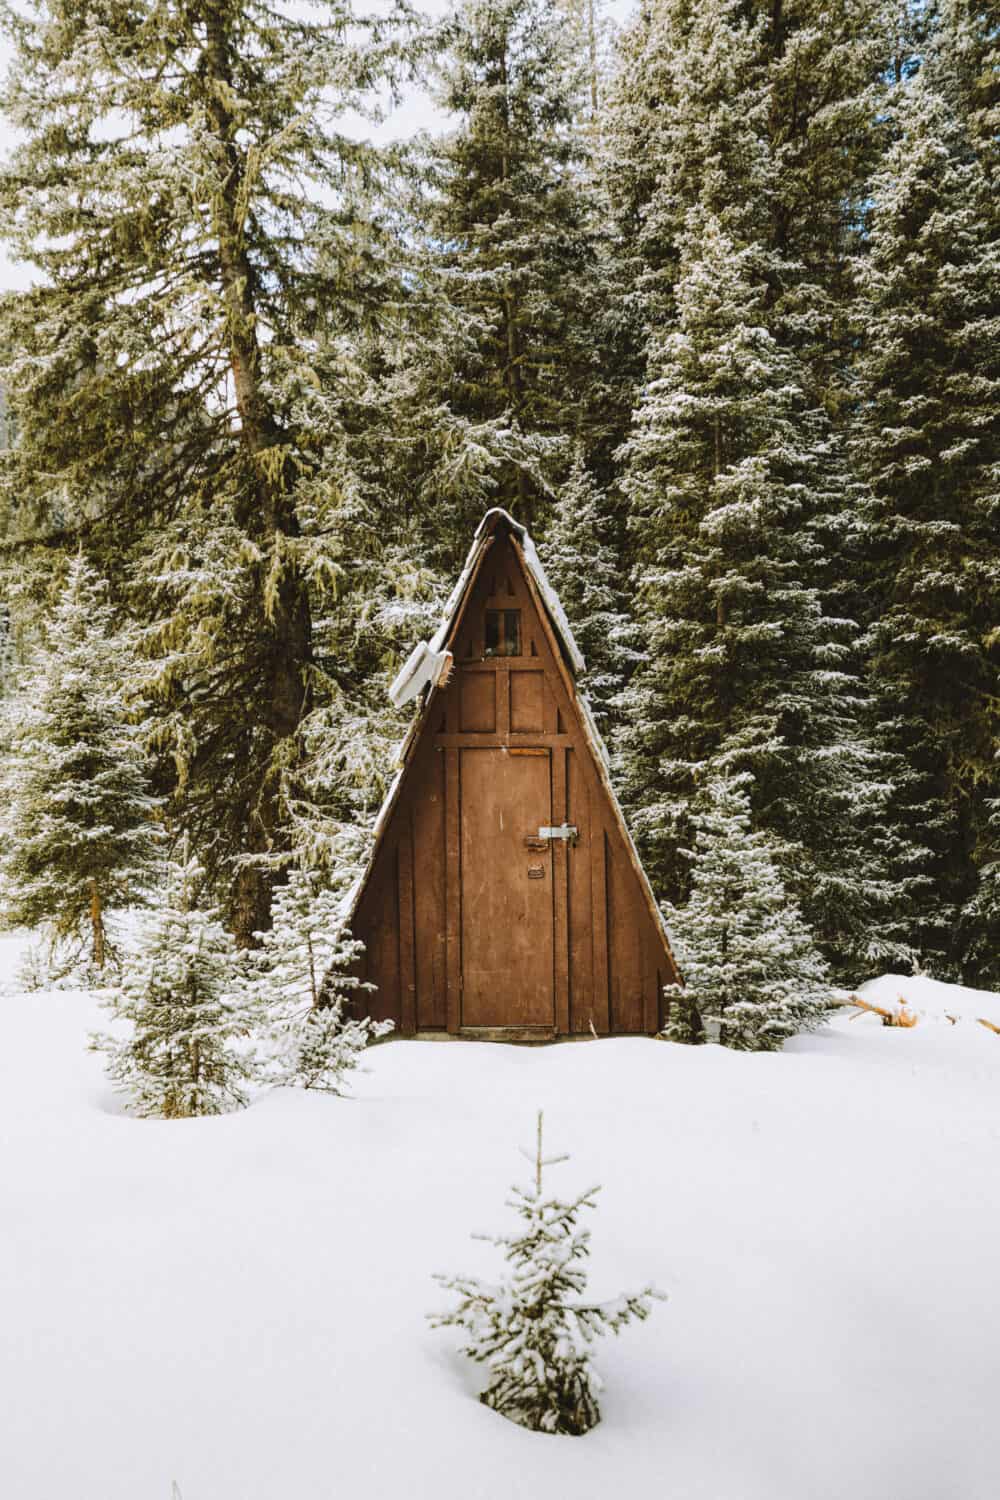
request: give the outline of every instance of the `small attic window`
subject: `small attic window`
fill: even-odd
[[[521,656],[521,612],[517,610],[487,610],[485,615],[484,652],[485,656],[503,656],[508,657]]]

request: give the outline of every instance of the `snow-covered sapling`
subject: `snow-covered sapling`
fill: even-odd
[[[491,1379],[479,1398],[485,1404],[531,1430],[581,1436],[600,1420],[598,1398],[603,1385],[592,1363],[591,1347],[596,1337],[618,1330],[633,1319],[645,1320],[655,1299],[664,1297],[651,1286],[600,1305],[578,1301],[587,1286],[583,1262],[589,1254],[590,1231],[577,1226],[582,1209],[595,1207],[596,1187],[568,1201],[543,1195],[543,1168],[569,1159],[565,1156],[543,1156],[543,1113],[538,1111],[534,1182],[528,1187],[513,1186],[510,1203],[522,1224],[516,1233],[480,1236],[502,1249],[511,1270],[496,1286],[468,1277],[436,1276],[443,1286],[459,1295],[458,1306],[451,1312],[432,1315],[433,1327],[461,1327],[467,1336],[463,1352],[488,1366]]]
[[[314,1089],[340,1095],[345,1094],[348,1075],[360,1068],[362,1055],[370,1043],[392,1031],[395,1025],[392,1020],[374,1021],[369,1017],[351,1017],[345,1014],[343,995],[336,995],[332,1000],[306,1013],[286,1035],[287,1047],[270,1077],[274,1083]]]
[[[273,928],[257,935],[262,946],[247,956],[248,972],[243,989],[247,1005],[258,1015],[264,1040],[261,1068],[262,1079],[276,1085],[299,1086],[339,1094],[344,1091],[347,1076],[359,1067],[362,1054],[370,1042],[393,1030],[393,1022],[347,1015],[347,1005],[355,993],[372,988],[347,971],[363,949],[347,930],[343,910],[343,893],[329,887],[318,874],[293,867],[273,897]]]
[[[109,1076],[129,1098],[137,1115],[170,1118],[217,1114],[247,1102],[242,1086],[251,1073],[250,1045],[240,1045],[250,1030],[252,1016],[233,992],[237,954],[233,939],[212,909],[198,906],[202,871],[194,859],[186,859],[171,868],[165,902],[151,920],[139,955],[126,965],[122,981],[106,1004],[115,1019],[131,1023],[130,1035],[98,1034],[91,1039],[92,1047],[107,1054]]]
[[[127,632],[118,632],[105,581],[80,555],[71,562],[65,586],[45,630],[45,641],[24,677],[21,691],[6,706],[10,744],[0,780],[2,916],[6,924],[46,929],[52,954],[60,947],[71,964],[83,956],[99,977],[109,957],[108,910],[145,900],[158,859],[158,801],[150,793],[139,727],[132,722],[126,694],[136,666]]]
[[[695,848],[687,853],[693,864],[692,891],[685,907],[665,906],[665,915],[676,942],[686,988],[675,995],[667,1038],[690,1043],[704,1040],[708,1022],[725,1045],[742,1050],[779,1050],[787,1038],[820,1025],[830,998],[830,975],[797,906],[780,878],[778,841],[769,832],[752,829],[750,791],[754,779],[747,773],[711,777],[694,814]]]

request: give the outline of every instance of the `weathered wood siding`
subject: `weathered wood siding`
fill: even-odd
[[[453,678],[432,700],[355,917],[354,932],[367,945],[362,973],[378,987],[369,1000],[372,1015],[394,1019],[404,1034],[440,1031],[536,1035],[653,1033],[664,1023],[662,987],[677,978],[669,951],[649,907],[579,716],[571,679],[557,656],[558,647],[508,534],[497,534],[470,589],[451,647],[456,660]],[[518,612],[520,655],[485,655],[486,611]],[[532,838],[540,825],[576,824],[578,843]]]

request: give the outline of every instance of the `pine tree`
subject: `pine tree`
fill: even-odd
[[[1000,799],[993,799],[982,808],[983,826],[977,846],[977,883],[975,892],[963,908],[958,936],[965,971],[976,985],[992,990],[1000,989]]]
[[[768,833],[752,831],[750,804],[751,775],[714,776],[706,785],[693,820],[695,831],[690,898],[684,907],[667,906],[664,912],[676,945],[686,988],[672,1001],[672,1019],[666,1035],[678,1041],[701,1041],[710,1025],[725,1045],[743,1050],[778,1050],[787,1038],[819,1024],[830,993],[829,973],[798,908],[780,876],[777,841]]]
[[[454,1311],[431,1317],[434,1327],[460,1327],[468,1338],[463,1352],[489,1367],[490,1379],[480,1401],[524,1426],[540,1432],[582,1435],[600,1420],[598,1399],[603,1385],[592,1363],[591,1348],[595,1338],[649,1316],[653,1299],[663,1296],[651,1287],[602,1305],[575,1302],[587,1288],[583,1263],[589,1254],[590,1231],[577,1227],[581,1211],[595,1207],[596,1187],[569,1201],[543,1196],[543,1168],[568,1159],[564,1156],[544,1157],[542,1147],[543,1115],[538,1112],[534,1183],[526,1188],[514,1185],[511,1205],[522,1223],[518,1233],[483,1237],[502,1250],[512,1270],[496,1287],[471,1278],[440,1276],[434,1278],[460,1298]]]
[[[886,135],[882,108],[890,71],[905,66],[911,40],[903,6],[892,0],[810,0],[778,5],[766,0],[659,0],[641,7],[620,40],[609,102],[605,159],[606,184],[630,264],[633,296],[645,312],[647,337],[667,314],[689,213],[697,204],[740,244],[756,241],[766,248],[772,328],[798,354],[830,416],[839,413],[847,352],[852,348],[850,262],[862,239],[871,177]]]
[[[865,549],[864,488],[851,473],[844,436],[851,404],[846,373],[852,348],[850,262],[862,239],[871,173],[886,131],[879,108],[901,36],[892,0],[805,0],[793,6],[729,0],[659,0],[642,9],[624,38],[609,113],[605,171],[623,248],[623,272],[644,344],[633,431],[621,451],[635,565],[636,606],[648,660],[630,685],[619,751],[638,834],[664,889],[679,903],[687,887],[685,866],[678,856],[697,776],[728,767],[753,771],[755,825],[775,831],[785,851],[783,870],[830,959],[847,973],[906,960],[920,923],[907,923],[907,906],[928,879],[920,852],[896,828],[894,802],[908,795],[906,767],[891,754],[864,680],[857,615],[861,591],[850,582]]]
[[[145,756],[127,696],[136,668],[127,637],[116,633],[106,584],[80,554],[74,559],[36,658],[24,671],[21,691],[5,706],[9,742],[2,776],[6,810],[0,866],[5,921],[11,926],[47,926],[55,945],[77,945],[98,972],[104,969],[109,953],[108,916],[112,909],[144,901],[158,852],[157,801],[150,793]]]
[[[730,768],[753,773],[755,826],[768,827],[781,841],[787,878],[828,955],[848,971],[905,956],[899,913],[906,881],[904,850],[893,870],[889,822],[890,764],[871,736],[852,623],[826,613],[821,585],[828,565],[825,516],[840,476],[826,415],[809,404],[808,380],[795,353],[779,344],[768,324],[767,252],[758,244],[738,245],[716,217],[692,212],[682,250],[676,320],[654,345],[650,375],[632,436],[623,450],[625,491],[639,554],[637,605],[647,656],[623,697],[626,725],[617,743],[619,767],[637,833],[670,898],[681,903],[689,875],[680,855],[699,778]]]
[[[238,957],[233,940],[211,907],[198,905],[205,897],[203,872],[195,859],[171,865],[162,904],[152,916],[139,953],[127,962],[121,985],[112,994],[105,1007],[113,1018],[130,1026],[129,1034],[95,1034],[90,1045],[106,1055],[108,1074],[140,1117],[180,1118],[223,1113],[247,1102],[243,1085],[252,1074],[252,1060],[246,1040],[255,1019],[232,995]]]
[[[431,164],[435,194],[429,203],[431,239],[440,247],[438,287],[460,318],[464,347],[454,347],[448,390],[442,393],[452,414],[479,425],[481,437],[495,454],[494,499],[531,527],[565,453],[565,435],[589,430],[592,447],[606,430],[609,393],[596,353],[594,331],[604,316],[599,295],[599,238],[587,175],[587,150],[583,133],[574,127],[580,70],[565,19],[543,0],[467,0],[457,15],[443,71],[442,105],[461,119],[458,128],[444,140]]]
[[[615,704],[639,658],[634,625],[626,608],[622,585],[622,568],[613,539],[613,517],[609,497],[600,491],[588,471],[582,450],[578,448],[569,480],[561,487],[539,556],[563,604],[587,665],[585,690],[597,724],[604,732],[615,713]]]
[[[345,879],[332,889],[311,872],[294,867],[274,895],[272,928],[261,935],[261,949],[246,956],[246,976],[240,990],[247,1010],[256,1013],[265,1035],[266,1058],[260,1075],[271,1083],[317,1089],[338,1094],[344,1091],[347,1074],[357,1069],[366,1046],[393,1029],[392,1021],[374,1022],[368,1017],[347,1014],[352,1000],[360,1000],[366,987],[349,973],[363,946],[351,937],[344,918]]]
[[[872,547],[865,573],[872,605],[870,643],[873,670],[896,747],[911,767],[917,785],[902,815],[933,861],[934,897],[921,911],[927,948],[943,970],[977,984],[995,970],[985,956],[1000,940],[1000,928],[984,931],[986,908],[976,890],[996,856],[989,809],[1000,791],[996,746],[1000,729],[1000,658],[996,627],[1000,577],[1000,154],[997,127],[1000,93],[996,24],[986,8],[959,0],[944,0],[919,74],[898,84],[892,103],[896,137],[875,184],[869,252],[856,266],[861,297],[856,326],[861,344],[856,456],[875,494]]]
[[[604,0],[557,0],[558,7],[562,12],[569,29],[573,57],[580,61],[580,94],[577,110],[577,118],[591,133],[599,131],[606,78],[609,25],[605,12]]]
[[[706,0],[694,7],[686,0],[660,0],[641,7],[619,42],[617,66],[611,87],[603,167],[628,269],[631,296],[642,315],[646,342],[673,312],[673,290],[688,213],[696,204],[719,220],[724,232],[744,242],[763,237],[771,182],[763,23],[742,0]]]
[[[268,924],[273,854],[289,843],[282,777],[300,751],[299,730],[315,693],[313,624],[316,602],[335,592],[372,527],[346,428],[352,396],[366,378],[352,367],[349,338],[405,297],[390,255],[398,227],[379,196],[388,172],[378,154],[341,130],[344,113],[365,108],[407,70],[415,45],[408,11],[365,21],[340,0],[295,13],[270,0],[141,1],[128,11],[103,1],[45,0],[7,17],[15,53],[2,104],[21,137],[0,177],[0,233],[43,273],[32,290],[7,296],[2,311],[3,382],[18,433],[2,477],[8,535],[56,544],[84,533],[142,619],[162,752],[177,768],[178,811],[217,878],[230,881],[229,914],[242,943]]]

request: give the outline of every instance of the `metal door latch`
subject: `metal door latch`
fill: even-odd
[[[564,824],[554,827],[540,827],[538,831],[538,838],[547,840],[560,839],[574,845],[578,842],[579,834],[577,825]]]

